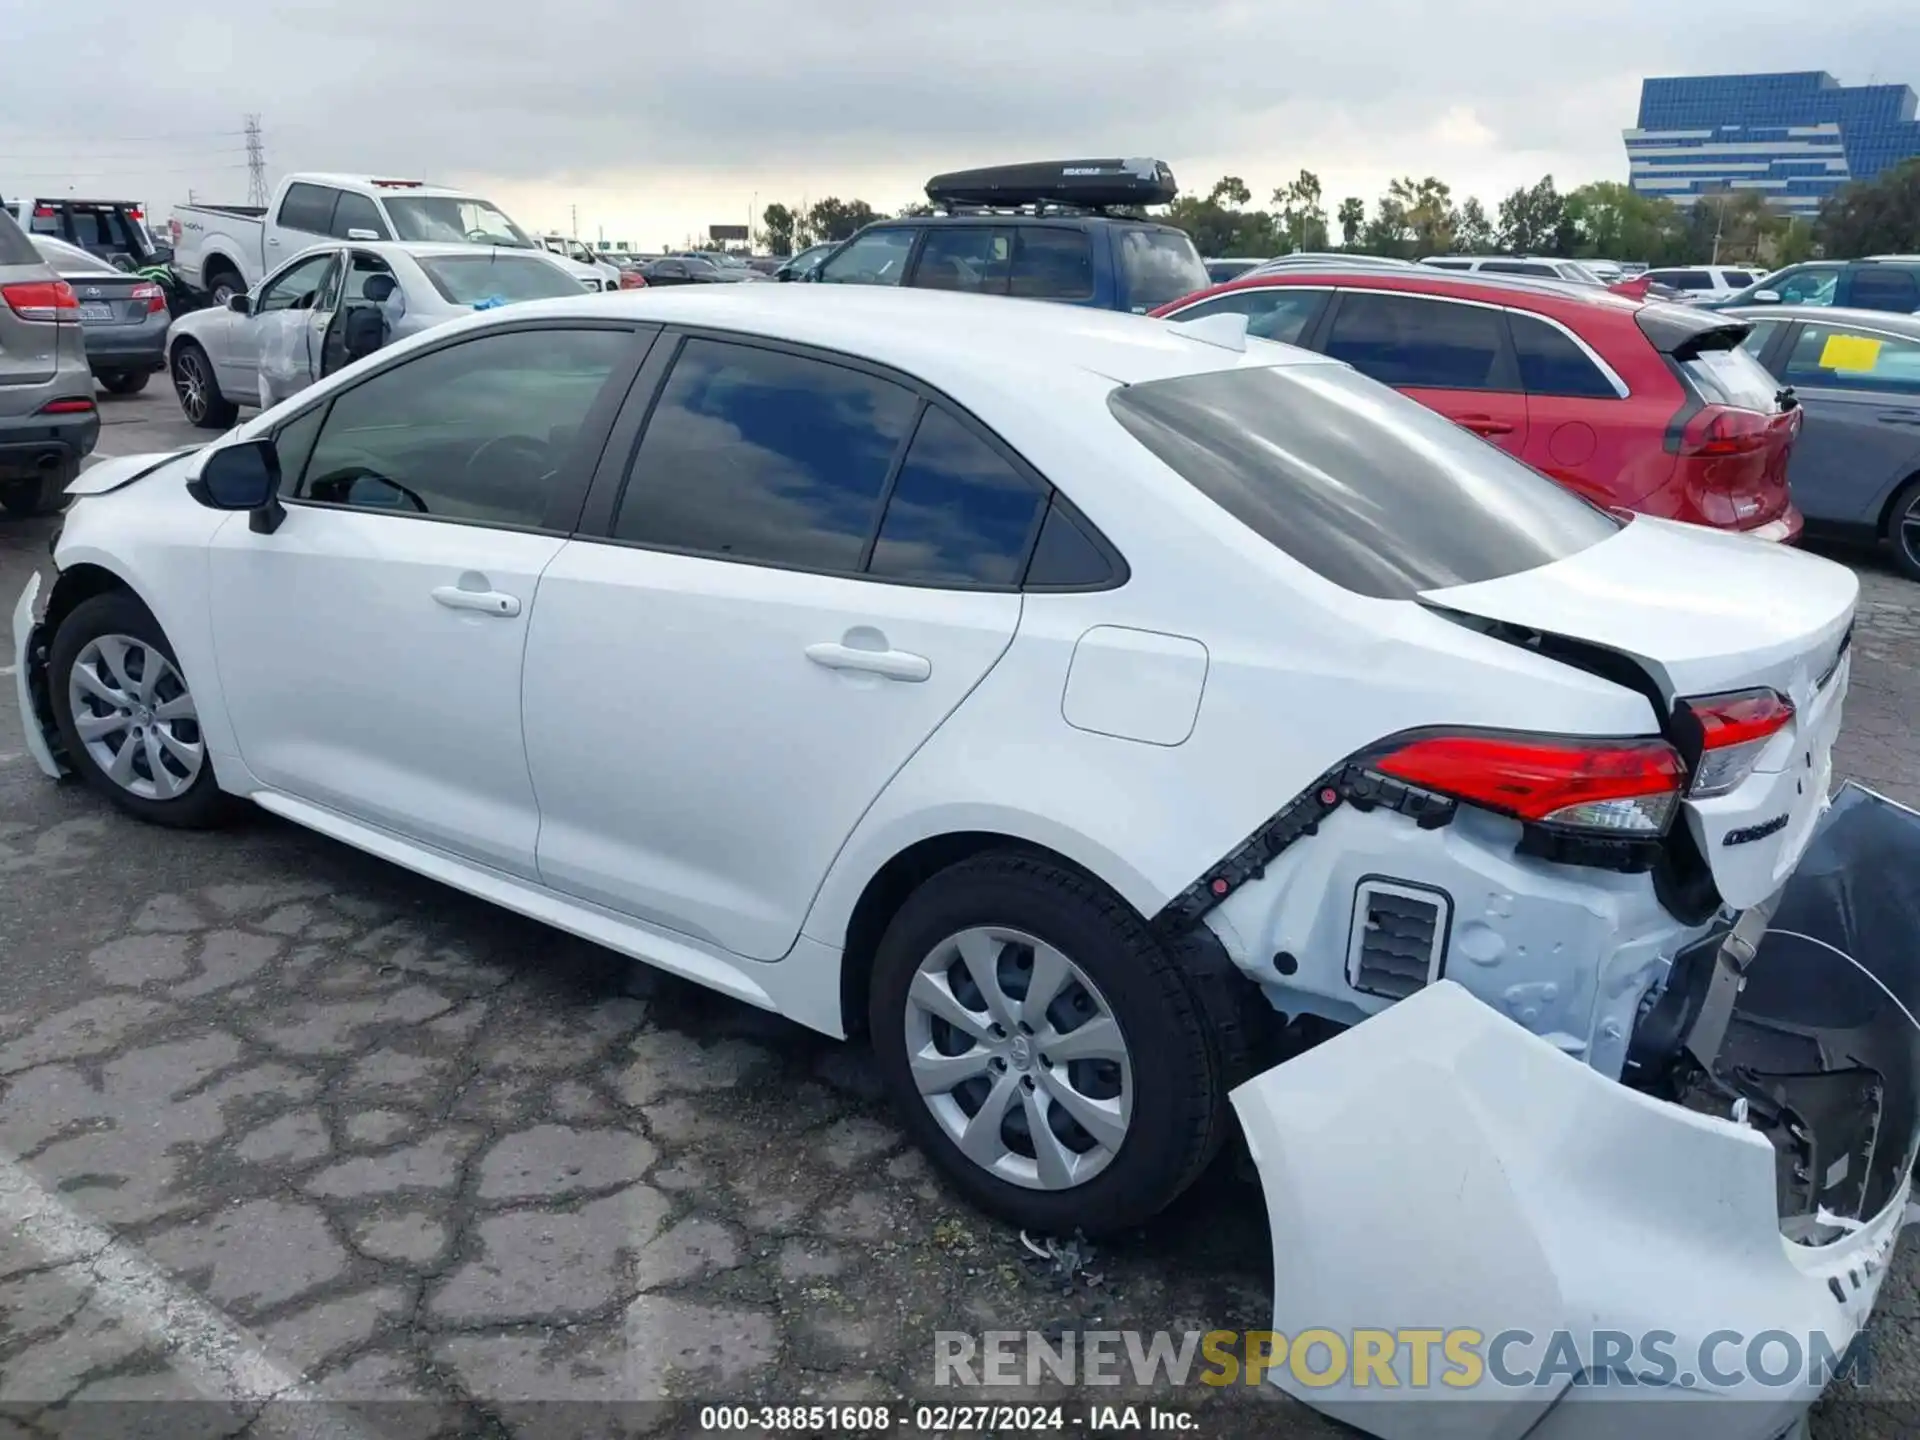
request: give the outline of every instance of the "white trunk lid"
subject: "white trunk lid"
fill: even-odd
[[[1791,871],[1828,796],[1831,746],[1837,735],[1850,668],[1843,648],[1853,621],[1859,582],[1848,569],[1805,553],[1737,535],[1638,516],[1611,539],[1558,562],[1495,580],[1425,592],[1421,598],[1436,607],[1566,637],[1625,655],[1646,671],[1666,702],[1769,686],[1792,701],[1796,718],[1766,749],[1749,779],[1728,795],[1686,802],[1688,821],[1726,902],[1744,908],[1774,893]]]

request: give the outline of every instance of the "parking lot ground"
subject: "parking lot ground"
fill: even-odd
[[[214,835],[169,832],[132,823],[79,786],[50,784],[24,756],[10,682],[0,702],[0,1434],[600,1434],[691,1431],[696,1413],[656,1402],[1018,1401],[1030,1391],[935,1389],[934,1332],[1263,1329],[1270,1316],[1271,1256],[1259,1191],[1225,1162],[1172,1212],[1137,1234],[1047,1261],[951,1197],[889,1120],[862,1047],[838,1045],[259,814]],[[1920,803],[1920,589],[1855,555],[1866,584],[1840,769],[1908,803]],[[1820,1440],[1910,1434],[1920,1395],[1920,1297],[1910,1243],[1882,1295],[1868,1396],[1830,1399],[1814,1420]],[[1161,1394],[1200,1411],[1207,1436],[1345,1434],[1262,1384]],[[157,383],[146,396],[104,402],[103,454],[165,448],[195,439]],[[0,522],[0,593],[9,603],[45,554],[51,522]],[[1143,1398],[1126,1386],[1072,1395],[1043,1386],[1033,1392],[1085,1405]]]

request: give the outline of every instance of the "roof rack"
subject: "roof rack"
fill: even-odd
[[[1114,206],[1145,206],[1171,203],[1178,189],[1167,163],[1149,158],[1033,162],[945,173],[931,178],[924,187],[930,203],[949,214],[1010,212],[1103,213]]]

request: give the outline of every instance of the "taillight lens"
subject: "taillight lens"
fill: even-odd
[[[1627,837],[1664,835],[1676,812],[1686,769],[1677,751],[1663,739],[1573,739],[1485,733],[1420,736],[1369,762],[1369,768],[1403,782],[1533,823]]]
[[[1679,446],[1681,454],[1705,457],[1722,457],[1750,454],[1766,449],[1770,442],[1771,417],[1760,412],[1719,405],[1708,405],[1696,413],[1684,427]]]
[[[70,285],[63,280],[14,283],[0,287],[0,295],[20,319],[31,321],[51,322],[60,319],[63,311],[78,311],[78,300]]]
[[[166,309],[166,300],[163,288],[156,283],[142,283],[134,287],[130,293],[130,300],[146,302],[147,313],[156,313]]]
[[[621,289],[635,289],[646,288],[647,284],[643,276],[637,273],[623,272],[620,278],[619,284]]]
[[[92,399],[71,398],[52,401],[42,406],[37,413],[51,415],[92,413],[96,407]]]
[[[1795,710],[1786,698],[1767,688],[1693,699],[1685,703],[1702,730],[1701,753],[1688,794],[1696,798],[1710,798],[1731,792],[1747,779],[1768,743],[1792,722]]]

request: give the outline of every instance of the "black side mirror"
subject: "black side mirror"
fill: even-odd
[[[236,293],[229,298],[228,308],[238,314],[246,315],[251,313],[251,305],[250,296],[245,293]]]
[[[276,447],[271,439],[259,439],[226,446],[212,453],[188,487],[189,493],[198,503],[217,510],[251,512],[250,528],[257,533],[273,533],[284,519],[285,511],[276,498],[282,475]]]

